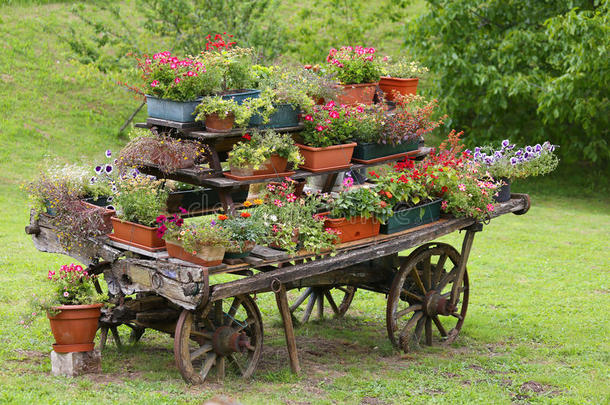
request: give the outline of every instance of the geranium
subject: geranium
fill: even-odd
[[[326,60],[339,81],[343,84],[347,84],[370,83],[378,81],[381,73],[380,67],[378,63],[375,59],[375,48],[368,48],[360,46],[343,46],[338,50],[334,48],[330,49]]]
[[[324,147],[346,143],[351,141],[362,133],[367,133],[369,127],[377,122],[375,118],[364,110],[358,110],[358,107],[347,106],[343,105],[339,106],[333,101],[331,101],[323,106],[315,106],[312,110],[310,115],[311,119],[304,122],[305,128],[301,135],[305,144],[314,147]]]

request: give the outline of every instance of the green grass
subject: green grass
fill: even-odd
[[[52,339],[46,319],[39,319],[28,330],[18,325],[19,316],[27,307],[28,297],[42,288],[46,271],[71,260],[65,257],[38,252],[22,229],[29,221],[26,198],[17,185],[33,177],[44,158],[63,161],[98,159],[106,148],[117,149],[123,142],[116,130],[137,103],[111,82],[68,62],[67,51],[51,33],[70,18],[67,5],[21,6],[12,1],[12,7],[0,7],[0,177],[0,363],[0,403],[201,403],[204,399],[224,395],[247,404],[296,403],[399,403],[517,403],[598,404],[610,402],[609,281],[610,200],[605,173],[577,167],[562,167],[555,176],[516,183],[515,190],[532,194],[532,210],[525,216],[507,215],[497,219],[476,237],[469,265],[472,294],[465,325],[457,342],[448,348],[429,347],[405,356],[393,351],[385,332],[385,296],[359,290],[345,319],[312,322],[297,329],[297,340],[303,373],[297,377],[289,372],[280,320],[271,294],[257,296],[265,326],[265,349],[259,368],[251,381],[228,378],[223,384],[211,383],[196,388],[185,384],[174,366],[171,337],[148,330],[139,344],[120,352],[111,342],[103,355],[102,374],[71,378],[51,377],[49,355]],[[461,235],[455,234],[441,239],[459,248]]]

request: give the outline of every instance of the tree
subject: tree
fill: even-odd
[[[510,137],[514,141],[537,143],[547,139],[560,145],[564,157],[608,163],[610,157],[608,124],[610,115],[609,89],[610,73],[610,25],[608,0],[428,0],[428,10],[410,27],[406,42],[425,65],[438,75],[433,81],[433,91],[441,95],[443,106],[450,117],[447,125],[465,130],[470,143],[482,143]]]

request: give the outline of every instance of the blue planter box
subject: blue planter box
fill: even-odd
[[[298,126],[299,122],[299,110],[290,104],[281,104],[276,106],[276,111],[271,115],[268,123],[263,123],[262,117],[258,114],[251,117],[250,124],[251,127],[266,128],[277,128]]]
[[[380,232],[384,234],[390,234],[398,232],[418,226],[438,220],[440,216],[440,209],[442,200],[438,199],[429,203],[406,209],[395,211],[393,216],[388,219],[387,223],[381,225]]]
[[[160,99],[154,96],[146,95],[148,115],[149,117],[185,123],[191,122],[195,122],[195,115],[193,115],[197,106],[201,102],[202,98],[199,98],[193,101],[181,102],[164,99]]]
[[[259,98],[261,92],[260,90],[253,89],[249,89],[239,92],[222,95],[222,98],[226,100],[229,99],[233,99],[236,103],[240,105],[248,98]]]

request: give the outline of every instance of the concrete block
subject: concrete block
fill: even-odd
[[[50,355],[52,368],[52,374],[56,376],[62,375],[72,377],[84,374],[95,373],[101,373],[101,353],[97,350],[85,352],[58,353],[53,350]]]

